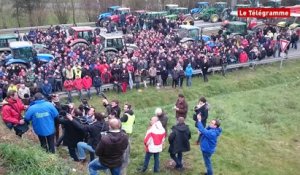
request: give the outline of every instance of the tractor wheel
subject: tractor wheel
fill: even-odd
[[[212,16],[211,14],[210,21],[213,23],[215,23],[219,21],[219,16],[217,14],[213,14]]]
[[[202,16],[204,17],[202,18],[204,22],[208,22],[210,20],[208,15],[204,15],[206,16]]]
[[[200,20],[200,14],[199,13],[196,13],[192,14],[192,16],[194,19],[195,20]]]
[[[183,22],[187,22],[186,23],[191,25],[191,22],[194,21],[193,17],[189,16],[188,16],[184,18]]]
[[[80,48],[89,46],[85,43],[81,42],[78,42],[73,44],[72,43],[71,48],[74,50],[78,50]]]
[[[110,60],[112,60],[114,57],[115,59],[115,57],[117,53],[115,51],[109,50],[105,52],[106,57]]]

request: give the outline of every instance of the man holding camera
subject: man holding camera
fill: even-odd
[[[95,113],[95,108],[91,107],[87,115],[87,120],[88,124],[87,125],[83,125],[79,122],[77,120],[73,120],[73,119],[72,115],[67,115],[67,117],[73,124],[76,127],[88,133],[89,135],[88,142],[78,142],[77,147],[79,155],[78,157],[80,161],[85,162],[86,159],[85,150],[88,150],[91,154],[90,153],[91,157],[90,156],[91,161],[94,160],[94,155],[95,149],[98,143],[101,132],[108,131],[108,127],[105,121],[104,120],[104,115],[103,115],[99,113]]]
[[[201,142],[200,146],[202,153],[204,161],[207,171],[206,175],[213,175],[213,171],[211,163],[211,157],[215,151],[216,149],[218,137],[221,135],[222,131],[222,130],[220,127],[220,121],[216,119],[212,120],[207,128],[204,128],[202,122],[202,117],[200,113],[197,116],[198,121],[197,123],[198,131],[202,134],[201,138]]]

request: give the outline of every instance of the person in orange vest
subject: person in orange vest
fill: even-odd
[[[65,90],[67,91],[68,95],[68,102],[71,103],[72,103],[72,97],[71,93],[74,87],[73,82],[70,78],[68,81],[68,79],[64,81],[64,85],[63,85]]]
[[[92,78],[90,76],[86,75],[82,80],[83,87],[85,91],[87,91],[88,98],[91,99],[91,95],[90,90],[92,86]]]
[[[74,85],[75,89],[79,92],[78,93],[80,100],[82,100],[82,94],[81,90],[83,89],[83,85],[81,77],[78,75],[77,74],[76,78],[73,83],[74,83]]]

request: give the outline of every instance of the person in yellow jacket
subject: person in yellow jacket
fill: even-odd
[[[125,104],[124,107],[124,113],[122,117],[120,119],[122,123],[122,129],[126,131],[126,133],[130,135],[131,134],[133,130],[133,126],[135,122],[135,117],[134,113],[131,108],[131,105],[129,104]]]
[[[17,83],[13,82],[15,83],[11,83],[8,88],[7,92],[10,91],[16,91],[17,92],[18,91],[18,87]]]

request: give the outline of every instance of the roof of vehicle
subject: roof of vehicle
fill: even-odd
[[[119,11],[125,10],[129,10],[131,9],[126,7],[122,7],[117,9]]]
[[[169,6],[178,7],[180,5],[176,4],[167,4],[164,6]]]
[[[120,8],[120,6],[111,6],[108,8],[115,9]]]
[[[197,4],[208,4],[210,2],[197,2]]]
[[[177,7],[173,9],[183,9],[184,10],[189,8],[183,7]],[[171,10],[172,10],[172,9],[171,8]]]
[[[18,35],[16,34],[2,34],[1,36],[0,34],[0,39],[11,39],[18,38]]]
[[[94,29],[92,27],[88,26],[83,26],[79,27],[71,27],[73,30],[81,32],[79,31],[91,31]]]
[[[146,13],[148,11],[144,10],[137,10],[134,12],[139,13]]]
[[[104,37],[106,39],[123,38],[124,35],[120,32],[116,32],[118,33],[101,33],[100,36]]]
[[[11,49],[12,48],[16,48],[14,49],[18,48],[31,47],[33,46],[31,42],[21,41],[16,41],[14,42],[10,42],[9,44]]]
[[[200,28],[195,26],[189,25],[181,25],[178,27],[189,30],[195,29],[199,29]]]
[[[227,2],[217,2],[214,4],[227,4]]]
[[[227,24],[240,25],[248,25],[244,22],[238,21],[231,21]]]
[[[237,4],[234,6],[239,7],[250,7],[252,5],[250,4]]]

